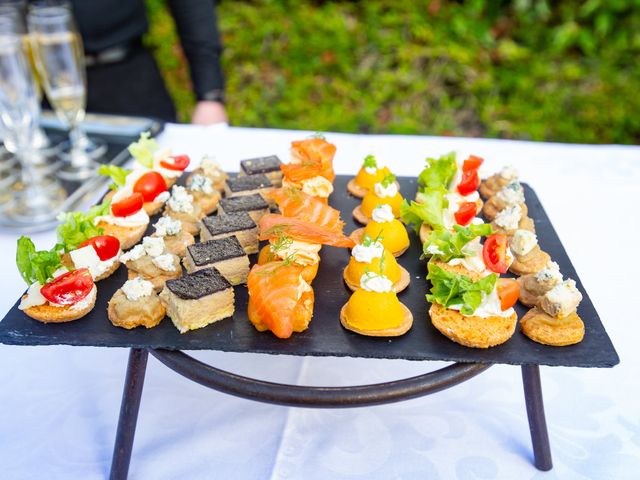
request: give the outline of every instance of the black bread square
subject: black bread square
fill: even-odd
[[[236,213],[231,213],[223,215],[218,215],[206,217],[202,220],[203,223],[208,232],[213,236],[229,233],[244,231],[256,228],[256,224],[247,212],[240,212]]]
[[[225,214],[237,212],[246,212],[267,209],[270,207],[261,195],[257,194],[253,194],[251,195],[247,195],[227,198],[221,199],[219,204],[222,208]]]
[[[253,175],[263,173],[268,173],[280,170],[281,161],[276,155],[270,155],[272,156],[261,157],[243,160],[240,162],[241,168],[246,175]]]
[[[213,267],[194,272],[166,282],[166,288],[179,298],[187,300],[196,300],[215,293],[231,288],[231,284]]]
[[[245,192],[274,187],[271,181],[265,174],[256,174],[254,175],[240,176],[227,179],[227,184],[230,192],[233,193]]]
[[[233,258],[241,257],[246,255],[245,251],[235,236],[223,238],[222,239],[210,240],[188,246],[188,253],[196,266],[200,266],[214,263]]]

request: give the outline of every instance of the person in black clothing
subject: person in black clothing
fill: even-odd
[[[176,122],[176,111],[152,54],[142,44],[142,37],[148,29],[148,21],[143,0],[72,0],[71,4],[83,40],[87,66],[87,111],[91,112],[146,116]],[[183,49],[189,64],[192,82],[197,101],[192,117],[192,123],[205,124],[223,122],[227,120],[224,104],[224,80],[220,59],[222,49],[213,0],[167,0],[174,18]]]

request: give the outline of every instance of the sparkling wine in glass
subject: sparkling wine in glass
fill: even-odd
[[[71,10],[67,4],[51,6],[47,4],[33,4],[27,17],[29,30],[33,44],[36,63],[47,97],[59,119],[69,127],[70,145],[68,156],[69,161],[58,173],[61,178],[72,180],[81,180],[94,176],[99,164],[94,161],[106,151],[106,144],[91,141],[82,130],[80,125],[85,116],[86,100],[86,75],[82,42],[74,22]]]
[[[13,198],[4,209],[3,214],[16,221],[29,224],[52,220],[55,216],[57,208],[66,199],[66,193],[55,179],[48,178],[34,164],[36,150],[33,143],[38,117],[34,115],[38,101],[33,77],[22,45],[20,36],[15,34],[11,22],[4,18],[0,18],[0,126],[2,130],[5,147],[18,158],[21,166],[21,182]]]

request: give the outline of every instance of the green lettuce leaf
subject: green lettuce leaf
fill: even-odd
[[[131,155],[143,166],[149,169],[153,168],[153,155],[159,148],[154,138],[150,138],[150,132],[145,132],[140,134],[139,140],[129,145],[128,150]]]
[[[59,215],[58,218],[62,223],[56,228],[60,248],[67,252],[74,250],[83,242],[88,239],[103,234],[103,229],[96,226],[94,222],[96,217],[110,214],[110,201],[106,200],[100,204],[92,207],[86,212],[66,212]]]
[[[493,273],[475,282],[467,276],[449,272],[430,262],[428,265],[428,271],[427,280],[431,281],[432,287],[430,293],[425,296],[430,303],[437,303],[447,308],[453,305],[461,305],[460,312],[466,315],[472,315],[481,303],[483,298],[483,294],[488,295],[492,292],[499,276]]]
[[[53,273],[62,266],[60,256],[55,247],[49,251],[36,251],[33,242],[29,237],[22,236],[17,240],[16,263],[19,271],[22,277],[29,286],[37,281],[42,285],[53,279]]]
[[[125,185],[126,178],[131,172],[131,171],[115,165],[101,165],[98,170],[98,173],[101,175],[110,177],[112,181],[110,188],[114,190]]]
[[[447,262],[454,258],[462,258],[466,256],[463,247],[477,237],[490,235],[492,232],[492,228],[490,224],[485,224],[475,225],[473,224],[466,227],[458,225],[454,225],[454,232],[446,230],[438,230],[433,232],[429,237],[423,246],[424,255],[428,257],[432,256],[444,262]],[[428,253],[434,251],[434,249],[440,253]]]
[[[427,188],[443,188],[448,189],[450,183],[456,174],[457,170],[456,155],[454,151],[442,156],[437,159],[431,158],[426,159],[426,166],[419,176],[418,180],[421,190]]]
[[[412,201],[409,205],[405,199],[400,208],[400,215],[405,224],[412,226],[418,231],[423,223],[426,223],[434,229],[443,228],[443,210],[447,207],[448,203],[444,196],[447,191],[443,188],[429,188],[420,194],[420,203]]]

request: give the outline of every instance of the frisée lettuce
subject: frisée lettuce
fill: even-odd
[[[448,262],[454,258],[464,258],[466,255],[463,248],[470,242],[477,237],[490,235],[493,227],[489,224],[483,224],[477,225],[473,224],[466,227],[455,225],[453,232],[446,230],[439,230],[432,232],[423,246],[424,255],[428,257],[433,256],[444,262]]]
[[[103,234],[103,229],[96,226],[94,222],[97,216],[109,215],[111,202],[106,200],[100,204],[92,207],[86,212],[65,212],[60,214],[57,219],[62,222],[56,229],[60,248],[67,252],[74,250],[83,242],[86,240]]]
[[[448,189],[451,182],[457,172],[456,155],[454,151],[437,158],[427,158],[425,167],[418,177],[418,183],[422,190],[428,188],[443,188]]]
[[[29,237],[22,236],[17,240],[16,263],[19,271],[22,277],[29,286],[38,281],[42,286],[52,279],[55,272],[62,267],[60,255],[55,246],[53,250],[45,251],[36,251],[34,243]]]
[[[420,195],[420,203],[413,201],[409,204],[405,199],[400,207],[400,216],[406,225],[413,226],[417,233],[424,222],[429,225],[434,229],[443,228],[443,211],[448,206],[448,202],[445,197],[446,190],[443,188],[427,188]]]
[[[137,142],[131,143],[128,148],[129,153],[133,156],[138,163],[149,169],[153,169],[154,154],[159,148],[155,139],[150,138],[150,132],[142,132]]]
[[[430,262],[428,265],[428,271],[427,280],[431,281],[432,287],[426,297],[427,301],[431,303],[437,303],[447,308],[454,306],[459,306],[461,314],[468,315],[472,315],[480,305],[483,299],[483,295],[489,295],[495,287],[498,278],[497,274],[493,273],[475,282],[470,278],[466,276],[447,271],[436,265]]]

